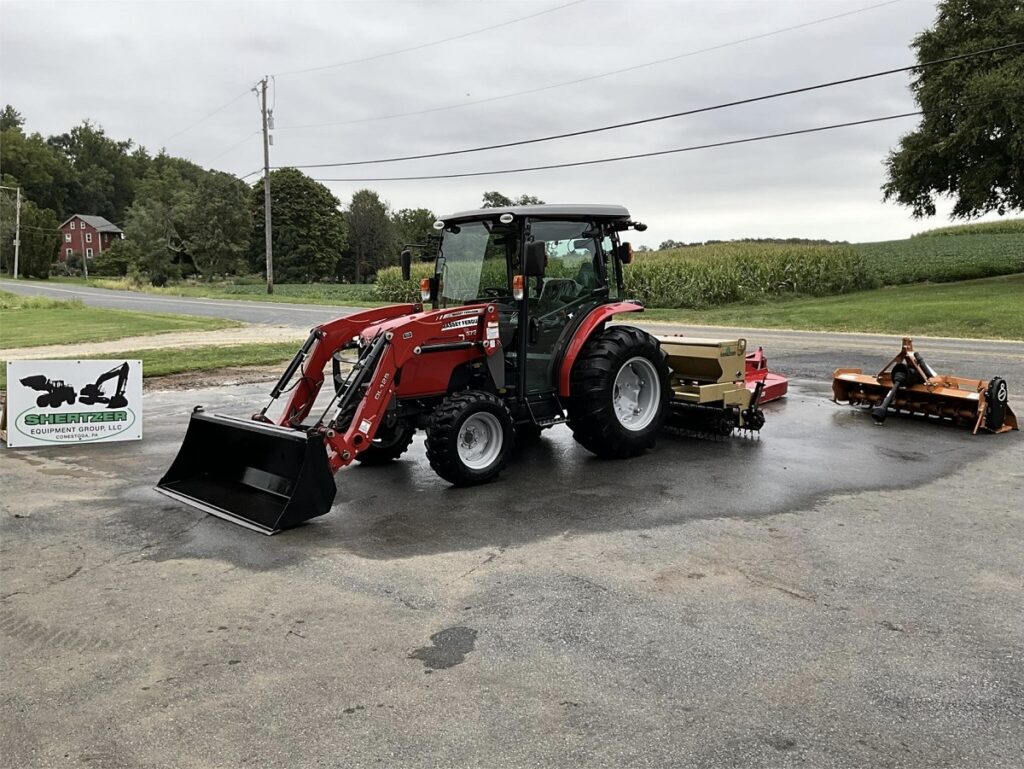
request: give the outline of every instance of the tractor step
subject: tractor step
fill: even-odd
[[[563,415],[559,416],[536,420],[535,424],[540,427],[549,427],[566,423],[567,421],[567,417]]]
[[[546,395],[544,396],[535,396],[533,401],[527,400],[526,405],[531,421],[538,426],[544,428],[564,423],[568,420],[556,395]]]

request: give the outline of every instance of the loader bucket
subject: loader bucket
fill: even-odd
[[[269,535],[330,511],[336,492],[336,488],[322,437],[282,427],[196,411],[192,415],[185,438],[176,458],[155,488],[166,495],[216,516]]]

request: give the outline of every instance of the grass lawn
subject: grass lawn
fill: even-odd
[[[93,358],[141,359],[143,363],[143,373],[146,378],[186,372],[199,372],[235,366],[279,365],[291,360],[301,343],[273,343],[185,348],[130,350],[97,356],[86,356]],[[6,361],[0,361],[0,389],[6,388]],[[74,359],[84,359],[79,356]]]
[[[651,309],[639,316],[647,320],[693,324],[834,331],[1020,340],[1024,338],[1024,273],[1006,276],[953,283],[905,285],[830,297],[797,299],[754,305],[729,305],[702,311]]]
[[[0,348],[10,348],[114,340],[131,336],[149,335],[178,331],[201,331],[234,327],[243,325],[233,320],[93,308],[77,300],[56,300],[43,297],[28,297],[0,291]]]

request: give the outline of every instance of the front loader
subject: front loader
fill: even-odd
[[[630,244],[620,241],[621,231],[646,229],[622,206],[540,205],[466,211],[435,222],[434,275],[420,282],[420,302],[362,311],[314,328],[273,389],[267,406],[247,420],[194,411],[179,454],[156,488],[170,497],[269,535],[328,512],[335,496],[334,472],[356,460],[369,465],[397,459],[408,447],[416,430],[424,430],[429,464],[445,481],[462,486],[486,482],[500,473],[516,440],[528,440],[553,425],[567,422],[577,442],[596,455],[613,458],[634,456],[653,446],[665,419],[672,392],[669,367],[657,339],[636,327],[608,324],[614,316],[644,309],[624,296],[622,268],[632,260]],[[410,279],[411,252],[402,253],[403,278]]]

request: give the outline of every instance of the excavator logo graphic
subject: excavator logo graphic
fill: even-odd
[[[129,404],[125,393],[130,368],[127,361],[102,374],[93,382],[86,384],[79,393],[73,387],[62,380],[52,380],[43,375],[34,375],[20,379],[22,385],[43,393],[35,400],[38,407],[60,408],[65,405],[74,405],[77,400],[86,405],[103,404],[109,409],[123,408]],[[103,386],[115,377],[117,381],[113,393],[107,394]]]

